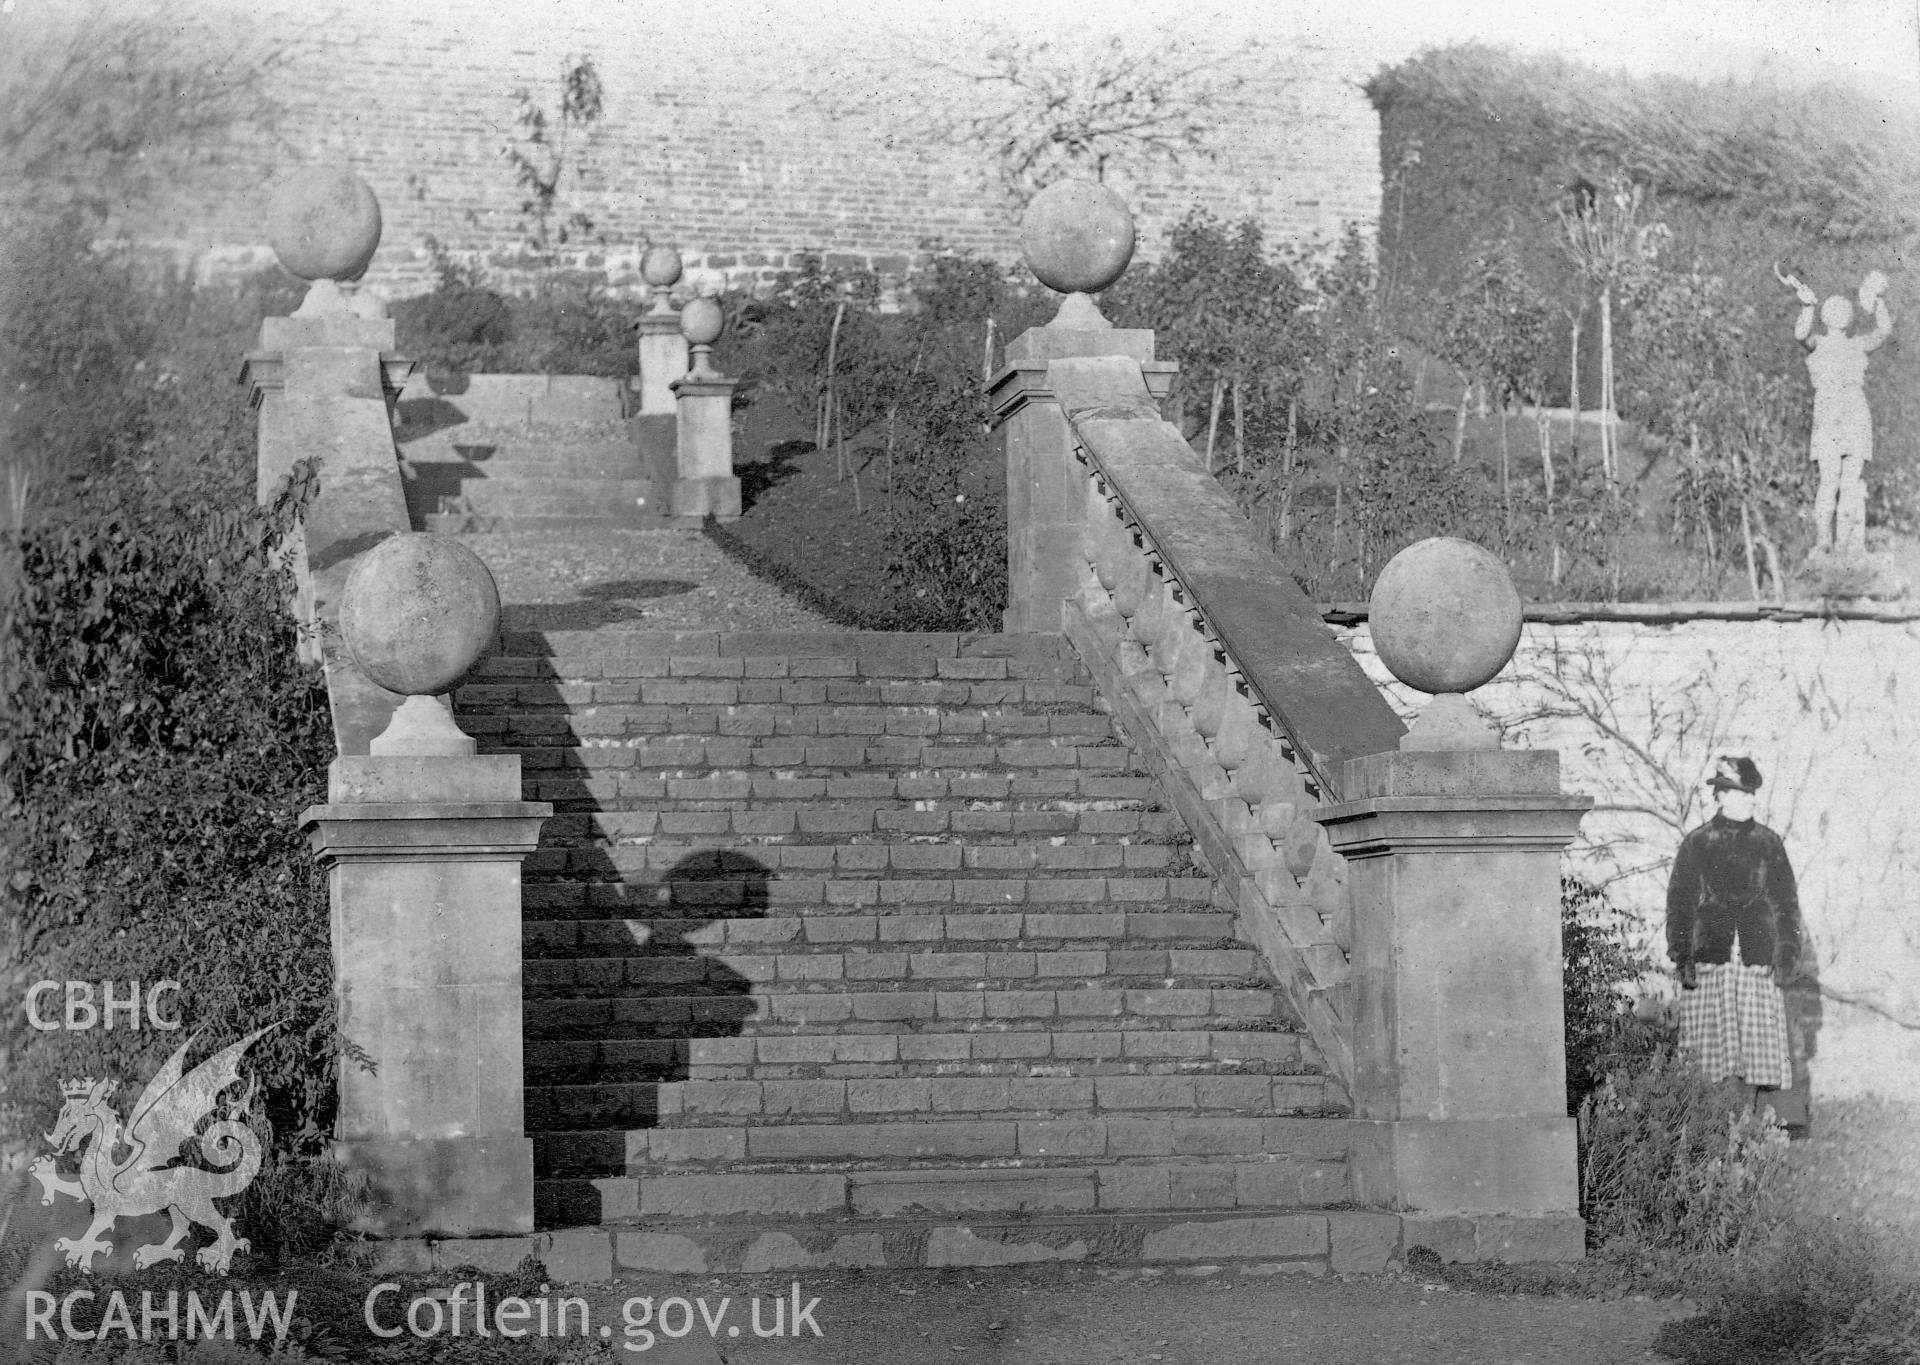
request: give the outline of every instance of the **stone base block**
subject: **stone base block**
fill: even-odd
[[[1354,1120],[1350,1122],[1352,1192],[1355,1202],[1376,1208],[1454,1213],[1567,1213],[1578,1207],[1575,1124],[1569,1118],[1512,1118],[1489,1120]]]
[[[477,1138],[348,1140],[334,1143],[335,1156],[347,1170],[365,1172],[370,1182],[368,1206],[353,1222],[354,1229],[380,1238],[513,1236],[533,1231],[533,1145],[529,1138],[503,1135]]]
[[[740,480],[736,477],[725,476],[699,479],[677,479],[670,485],[670,514],[677,517],[714,517],[723,521],[737,520],[741,514]]]

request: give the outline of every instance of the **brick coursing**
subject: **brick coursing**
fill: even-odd
[[[288,112],[277,131],[250,139],[214,187],[165,205],[133,233],[199,258],[212,274],[271,262],[259,230],[274,177],[301,161],[346,160],[381,196],[386,234],[367,284],[397,298],[431,287],[429,236],[511,285],[523,281],[521,191],[502,152],[517,140],[515,91],[524,88],[551,110],[564,58],[589,53],[603,78],[607,108],[589,143],[590,176],[564,186],[559,217],[579,208],[595,221],[597,241],[569,245],[562,257],[623,289],[638,285],[637,258],[648,239],[679,246],[690,266],[720,270],[734,283],[770,280],[804,250],[897,277],[935,243],[1017,260],[1015,208],[984,185],[982,158],[961,148],[910,145],[882,120],[833,120],[822,103],[846,69],[835,48],[846,28],[789,12],[784,18],[699,20],[681,10],[565,1],[529,6],[298,4],[264,0],[222,21],[245,26],[256,39],[295,41],[298,55],[270,77]],[[1197,204],[1228,220],[1255,217],[1275,244],[1332,243],[1350,221],[1371,226],[1379,209],[1378,120],[1357,85],[1370,65],[1353,51],[1301,41],[1275,50],[1236,110],[1223,111],[1214,158],[1150,168],[1135,183],[1119,182],[1139,221],[1141,259],[1155,256],[1169,227]]]

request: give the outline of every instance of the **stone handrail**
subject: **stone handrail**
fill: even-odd
[[[1157,770],[1249,937],[1257,943],[1335,1076],[1352,1086],[1347,867],[1307,810],[1341,799],[1336,784],[1343,760],[1395,747],[1404,727],[1279,563],[1172,425],[1162,420],[1135,358],[1109,355],[1051,361],[1049,377],[1086,476],[1085,570],[1078,594],[1064,605],[1064,626],[1124,726]]]

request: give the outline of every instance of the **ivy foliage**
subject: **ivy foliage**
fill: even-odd
[[[1907,453],[1920,446],[1920,350],[1902,341],[1904,320],[1920,316],[1920,291],[1897,263],[1910,258],[1920,214],[1920,116],[1847,88],[1629,75],[1557,57],[1471,44],[1427,51],[1374,75],[1365,88],[1381,117],[1384,184],[1379,256],[1389,295],[1403,301],[1448,296],[1471,272],[1469,263],[1506,239],[1519,272],[1552,310],[1552,340],[1542,353],[1546,400],[1568,405],[1574,369],[1570,332],[1579,324],[1579,406],[1599,406],[1600,332],[1592,281],[1570,266],[1554,209],[1629,182],[1647,194],[1642,216],[1663,225],[1660,280],[1616,296],[1614,327],[1630,346],[1642,313],[1673,303],[1675,290],[1692,290],[1688,303],[1739,329],[1740,372],[1720,376],[1748,391],[1724,394],[1728,429],[1748,399],[1769,409],[1760,425],[1776,436],[1785,416],[1790,450],[1812,401],[1801,350],[1792,334],[1797,300],[1774,279],[1776,263],[1822,295],[1853,294],[1868,270],[1887,271],[1895,334],[1875,355],[1866,380],[1879,454],[1867,467],[1870,522],[1910,533],[1920,526],[1920,469]],[[1686,519],[1698,534],[1720,508],[1795,499],[1774,472],[1736,469],[1732,448],[1756,433],[1728,430],[1710,469],[1688,472]],[[1616,360],[1619,409],[1630,422],[1670,416],[1646,404],[1675,375],[1655,359],[1627,349]],[[1718,524],[1713,558],[1724,559],[1725,520]]]
[[[333,739],[319,673],[299,664],[276,547],[313,487],[311,468],[266,510],[255,506],[253,420],[234,372],[266,312],[291,310],[277,285],[196,289],[93,246],[79,223],[32,239],[36,270],[11,272],[0,345],[9,390],[22,396],[9,414],[9,482],[29,491],[0,541],[0,887],[6,906],[0,997],[5,999],[3,1131],[15,1137],[47,1128],[66,1077],[112,1075],[135,1087],[192,1031],[203,1037],[194,1055],[275,1020],[280,1024],[249,1052],[276,1131],[289,1140],[317,1136],[331,1115],[335,1045],[325,887],[295,822],[302,808],[323,798]],[[117,993],[166,978],[182,983],[174,1007],[188,1030],[35,1031],[17,1004],[36,980],[114,982]],[[121,320],[113,332],[71,335],[107,313]],[[112,421],[62,421],[101,402]],[[84,353],[76,368],[49,359]]]

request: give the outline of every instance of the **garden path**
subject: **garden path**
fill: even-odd
[[[464,532],[456,536],[488,564],[499,586],[503,607],[503,628],[509,632],[612,629],[619,630],[800,631],[837,629],[831,622],[732,559],[697,529],[647,530],[583,526],[568,529]]]

